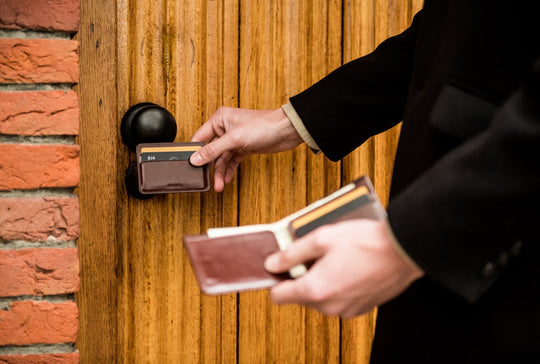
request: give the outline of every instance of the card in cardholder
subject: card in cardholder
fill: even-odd
[[[204,145],[204,143],[192,142],[187,143],[148,143],[140,144],[136,147],[138,171],[139,187],[140,192],[144,194],[151,194],[185,192],[203,192],[208,191],[210,187],[209,180],[209,170],[207,165],[199,167],[192,166],[189,160],[190,156]]]
[[[279,250],[275,236],[270,230],[252,233],[211,238],[206,235],[190,236],[183,236],[184,244],[188,252],[193,269],[202,291],[207,294],[219,294],[269,288],[279,282],[291,277],[287,274],[276,275],[268,272],[264,269],[264,262],[267,256]]]

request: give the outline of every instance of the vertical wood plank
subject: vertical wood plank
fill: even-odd
[[[128,306],[129,299],[132,298],[128,287],[132,272],[130,268],[128,259],[132,258],[127,254],[128,244],[128,237],[126,225],[130,214],[128,209],[127,194],[124,186],[120,190],[123,198],[117,197],[118,210],[116,216],[117,243],[119,247],[119,270],[117,295],[118,299],[117,318],[117,353],[116,362],[123,363],[127,362],[128,345],[134,346],[129,338],[131,326],[127,324],[134,321],[133,313]],[[116,53],[117,65],[115,70],[117,78],[117,105],[119,118],[130,107],[129,90],[129,79],[131,71],[130,59],[128,49],[128,33],[129,5],[127,0],[116,0],[117,40],[117,49]],[[128,166],[131,161],[126,147],[119,143],[117,157],[118,164],[117,171],[117,178],[121,178],[122,170]]]
[[[286,102],[289,96],[294,95],[339,66],[341,59],[341,3],[337,1],[306,1],[295,2],[242,2],[241,8],[240,89],[240,103],[242,107],[255,108],[274,108]],[[293,306],[280,308],[269,303],[267,293],[255,292],[240,295],[239,362],[311,362],[316,361],[339,362],[339,320],[326,318],[315,312]],[[275,156],[255,156],[243,164],[240,182],[240,224],[269,222],[274,221],[337,189],[340,182],[340,167],[321,156],[312,156],[302,147],[290,153],[285,153]]]
[[[81,2],[80,30],[76,37],[80,44],[80,84],[75,88],[79,96],[80,110],[80,132],[77,143],[81,146],[81,174],[80,185],[76,192],[80,200],[80,214],[81,230],[78,242],[80,258],[80,291],[76,296],[79,312],[79,333],[76,345],[80,353],[81,362],[93,363],[102,362],[114,362],[117,354],[116,335],[117,290],[116,267],[118,257],[115,225],[117,193],[117,159],[118,141],[115,134],[117,115],[116,92],[116,58],[110,56],[116,53],[116,40],[115,1],[106,2],[90,0]]]
[[[236,296],[204,297],[200,293],[181,241],[183,234],[198,234],[209,226],[236,225],[236,194],[234,184],[227,193],[219,196],[213,193],[157,196],[147,201],[128,200],[119,208],[126,213],[118,218],[123,252],[123,269],[119,316],[122,336],[119,340],[122,352],[120,362],[236,362]],[[177,141],[188,141],[193,133],[218,105],[237,103],[238,54],[237,47],[238,1],[192,2],[175,1],[121,0],[118,7],[119,33],[119,108],[123,113],[130,105],[146,101],[158,103],[173,113],[178,123]],[[133,155],[124,150],[122,163],[128,164]]]
[[[282,50],[281,33],[283,29],[280,24],[281,8],[279,2],[257,1],[242,1],[241,5],[240,94],[240,106],[250,108],[274,108],[279,106],[281,100],[277,100],[276,94],[280,81],[276,72],[280,60],[274,56],[277,49]],[[279,348],[280,341],[279,332],[286,327],[279,328],[280,324],[297,323],[302,321],[301,314],[277,308],[270,303],[266,292],[253,292],[240,295],[239,308],[239,362],[277,362],[284,348]],[[283,213],[291,209],[291,197],[287,186],[281,185],[291,167],[292,157],[288,154],[289,162],[283,166],[284,171],[279,168],[279,161],[285,158],[276,156],[251,157],[241,168],[240,183],[240,207],[239,216],[241,224],[269,222],[278,219],[273,201],[283,203]],[[298,346],[303,337],[303,327],[294,331],[301,334],[294,338],[285,333],[286,338],[292,339],[286,346]],[[303,355],[300,350],[296,355]],[[298,361],[303,359],[294,356]],[[270,200],[268,196],[276,197]]]
[[[308,87],[341,65],[342,57],[342,5],[341,1],[312,0],[307,3],[308,16],[305,42],[307,43],[305,58],[306,66],[304,71],[306,84],[301,87]],[[309,309],[306,312],[306,363],[340,363],[340,319],[325,317],[313,310]],[[338,189],[341,183],[341,163],[332,162],[322,155],[315,155],[308,150],[307,157],[307,204],[311,203],[320,199]]]
[[[165,240],[166,236],[164,229],[160,229],[160,223],[169,224],[169,221],[163,221],[162,205],[165,198],[161,196],[152,201],[139,201],[128,197],[123,190],[124,198],[119,200],[119,205],[122,212],[118,217],[120,241],[122,245],[123,266],[119,296],[119,324],[123,335],[119,339],[122,351],[119,361],[134,362],[141,359],[156,362],[160,356],[161,343],[158,333],[161,325],[162,309],[167,303],[160,300],[159,294],[162,289],[163,281],[167,279],[168,271],[160,269],[167,265],[166,261],[159,261],[161,257],[171,256],[170,248]],[[118,74],[118,95],[120,116],[131,106],[139,102],[153,102],[165,106],[164,88],[162,68],[162,40],[160,36],[163,26],[163,1],[152,2],[123,0],[118,2],[119,51]],[[122,149],[122,163],[127,166],[134,158],[124,145]]]
[[[201,95],[199,100],[201,104],[201,114],[198,118],[199,123],[194,125],[197,129],[220,105],[238,106],[238,0],[207,2],[206,7],[205,47],[201,56],[206,66],[201,67],[202,74]],[[236,349],[237,345],[237,295],[231,294],[220,297],[201,296],[201,361],[205,363],[235,363],[237,355]],[[203,194],[201,209],[201,228],[203,232],[210,227],[233,226],[237,225],[237,185],[235,179],[220,195],[213,192]],[[187,134],[184,139],[188,140],[196,129]],[[181,90],[176,85],[177,93]]]
[[[305,48],[298,35],[306,29],[305,1],[289,2],[262,0],[260,1],[241,1],[240,44],[240,107],[261,109],[278,107],[286,101],[284,96],[296,91],[303,83],[304,71],[299,67],[301,59],[305,61]],[[241,168],[240,181],[240,206],[239,217],[241,225],[275,221],[306,205],[306,151],[303,147],[291,152],[268,156],[255,156],[245,161]],[[290,362],[305,362],[305,309],[295,306],[278,307],[271,303],[265,291],[240,294],[239,313],[239,362],[245,363]]]

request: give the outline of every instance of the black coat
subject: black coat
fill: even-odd
[[[388,212],[390,224],[401,246],[425,271],[426,277],[416,282],[398,298],[382,306],[379,311],[372,361],[378,363],[540,363],[540,35],[540,22],[536,1],[475,1],[471,0],[435,1],[426,0],[424,8],[405,32],[382,43],[373,53],[343,66],[290,101],[321,150],[332,160],[339,160],[370,137],[403,121],[395,164]]]

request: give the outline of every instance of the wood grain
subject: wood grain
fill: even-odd
[[[193,115],[195,120],[193,127],[183,139],[188,140],[196,129],[221,105],[238,106],[238,1],[225,0],[207,3],[205,20],[206,24],[206,35],[205,44],[202,48],[201,59],[205,61],[201,66],[203,80],[200,84],[201,92],[198,102],[201,106],[201,114]],[[200,349],[203,354],[202,361],[208,363],[236,363],[237,351],[237,295],[232,294],[221,297],[201,296],[201,342]],[[211,227],[236,226],[238,221],[237,210],[237,185],[235,179],[221,195],[213,192],[203,195],[200,214],[202,232]],[[189,21],[190,14],[186,12],[185,22]],[[186,256],[183,264],[188,264]]]
[[[80,186],[76,191],[80,200],[81,233],[77,243],[79,248],[81,289],[76,296],[79,312],[79,333],[76,345],[80,352],[80,360],[84,363],[102,363],[115,361],[117,349],[117,277],[116,270],[119,257],[116,236],[116,204],[118,199],[116,154],[120,147],[116,136],[117,120],[116,67],[116,58],[110,56],[116,53],[116,41],[115,2],[108,2],[89,0],[81,3],[81,13],[80,30],[76,37],[80,44],[80,83],[75,89],[79,95],[80,115],[80,134],[77,141],[81,147],[81,173]]]
[[[337,0],[302,0],[296,1],[248,0],[186,1],[174,0],[119,0],[112,2],[88,1],[82,3],[81,40],[81,146],[81,237],[79,241],[81,256],[81,291],[77,298],[81,315],[81,328],[78,343],[82,362],[279,363],[368,363],[375,326],[375,312],[343,322],[297,306],[275,306],[265,291],[209,298],[200,293],[181,242],[182,234],[200,234],[210,227],[229,226],[273,222],[336,190],[339,186],[367,173],[372,177],[380,195],[386,201],[398,129],[372,139],[338,164],[331,162],[322,155],[314,155],[304,145],[288,153],[250,157],[244,161],[236,178],[222,193],[164,195],[143,202],[127,197],[123,183],[125,170],[134,157],[121,142],[118,129],[121,117],[130,106],[140,102],[156,102],[171,111],[178,123],[177,141],[188,141],[193,133],[221,105],[261,109],[277,108],[293,96],[347,61],[369,52],[383,39],[402,30],[421,6],[421,1],[358,0],[353,2]]]
[[[263,109],[276,108],[286,101],[286,91],[295,92],[289,88],[297,86],[299,74],[298,69],[293,69],[292,58],[298,55],[298,32],[304,27],[305,15],[301,8],[303,1],[286,3],[266,0],[262,1],[242,1],[240,8],[240,107]],[[239,219],[240,225],[275,221],[298,209],[305,204],[305,154],[305,150],[299,149],[295,151],[269,156],[255,156],[246,161],[241,168],[239,202]],[[267,292],[255,292],[240,295],[239,308],[238,358],[240,362],[305,362],[304,329],[305,309],[296,306],[280,307],[271,304]]]
[[[119,323],[122,327],[120,361],[185,362],[236,362],[236,299],[235,295],[220,297],[201,296],[180,238],[185,234],[197,234],[209,227],[236,225],[236,191],[233,183],[222,196],[214,193],[159,196],[147,201],[128,200],[125,206],[128,218],[120,219],[123,241],[124,267],[119,300],[123,310],[119,316]],[[217,107],[224,104],[235,105],[237,99],[238,19],[237,3],[231,1],[199,2],[149,1],[119,1],[120,43],[125,52],[120,55],[119,70],[123,100],[119,102],[124,110],[137,102],[150,101],[165,106],[176,118],[178,126],[176,141],[189,141],[193,133]]]
[[[307,28],[310,32],[305,36],[304,60],[302,60],[303,78],[299,91],[316,82],[341,65],[342,59],[342,14],[343,6],[341,1],[314,0],[307,3]],[[306,312],[305,327],[305,363],[312,363],[322,362],[327,363],[340,363],[340,320],[335,317],[326,317],[309,308]],[[330,161],[321,154],[317,155],[308,150],[306,178],[307,183],[306,196],[306,204],[314,202],[338,189],[341,181],[341,162],[335,163]]]

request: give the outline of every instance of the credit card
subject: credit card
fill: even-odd
[[[364,186],[361,186],[344,195],[343,195],[328,203],[292,221],[291,225],[297,238],[299,238],[305,235],[323,225],[333,223],[341,217],[370,202],[371,200],[368,188]]]
[[[199,145],[192,145],[190,146],[176,146],[154,147],[145,147],[141,148],[140,153],[140,162],[157,161],[186,160],[189,160],[190,156],[196,151],[202,147]]]

